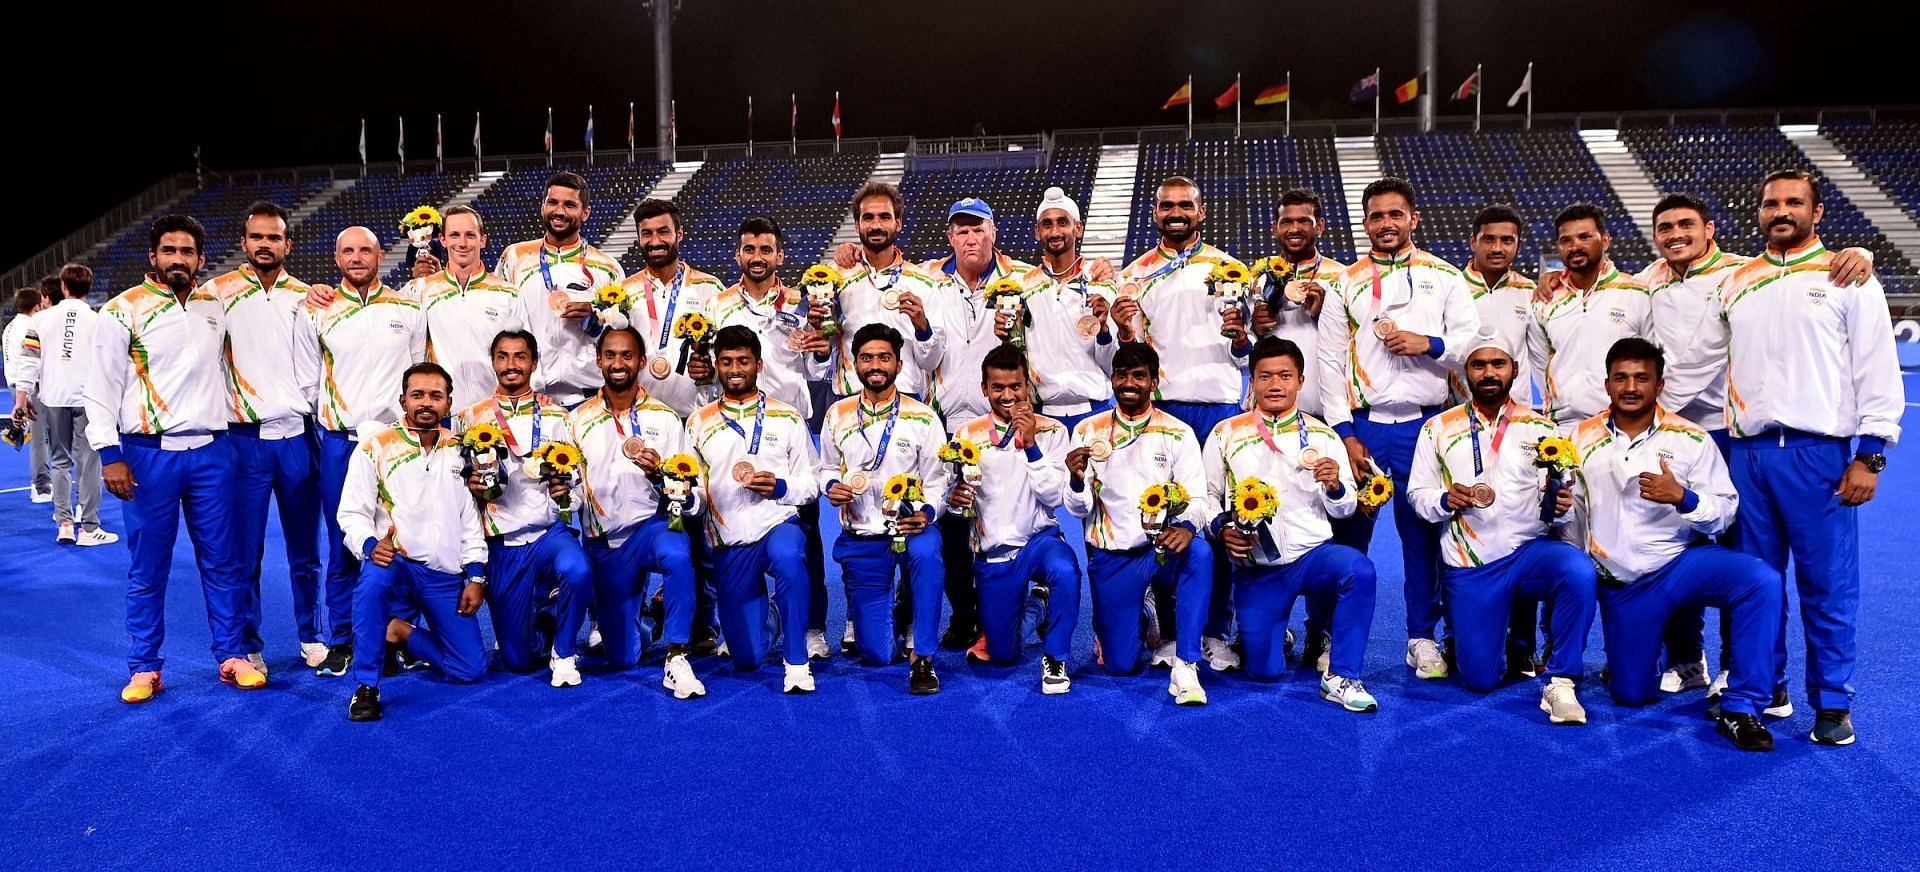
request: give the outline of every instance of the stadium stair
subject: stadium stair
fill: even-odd
[[[904,178],[906,171],[906,155],[898,153],[881,155],[867,179],[867,183],[884,182],[898,186]],[[826,253],[841,244],[858,241],[855,225],[855,216],[850,208],[842,223],[836,230],[826,250],[821,253],[823,257]]]
[[[1086,204],[1082,253],[1089,258],[1106,258],[1120,265],[1127,262],[1126,246],[1129,224],[1133,211],[1133,192],[1138,172],[1140,150],[1137,145],[1108,145],[1101,146],[1090,196]]]
[[[1584,129],[1578,132],[1606,179],[1625,208],[1629,219],[1650,247],[1653,243],[1650,223],[1653,209],[1662,195],[1661,191],[1640,161],[1615,129]]]
[[[1366,252],[1372,250],[1364,229],[1365,206],[1361,199],[1366,186],[1381,177],[1381,167],[1373,136],[1336,137],[1335,150],[1350,225],[1352,241],[1356,252]]]
[[[703,161],[675,162],[669,171],[661,176],[644,196],[633,201],[624,211],[619,221],[608,233],[600,247],[603,252],[617,261],[622,261],[638,238],[633,222],[639,203],[647,199],[673,200],[685,187],[688,181],[704,165]]]
[[[1920,263],[1920,225],[1870,176],[1816,125],[1780,125],[1781,132],[1800,149],[1806,156],[1858,209],[1880,232],[1888,243],[1911,263]]]

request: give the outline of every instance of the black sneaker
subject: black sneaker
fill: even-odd
[[[1811,734],[1811,740],[1818,744],[1834,746],[1843,746],[1853,744],[1856,738],[1848,710],[1820,709],[1817,713],[1815,726]]]
[[[711,628],[697,628],[694,632],[694,639],[689,647],[689,653],[695,656],[710,656],[716,652],[719,644],[717,637]]]
[[[950,623],[946,633],[941,637],[940,644],[942,648],[950,650],[963,650],[972,646],[978,637],[977,629],[972,621],[953,619]]]
[[[1762,711],[1767,718],[1783,719],[1791,716],[1795,712],[1786,688],[1780,688],[1775,691],[1772,702]]]
[[[1534,652],[1529,644],[1509,642],[1506,651],[1507,677],[1511,679],[1528,679],[1537,677]]]
[[[326,657],[315,670],[316,674],[321,677],[341,677],[347,674],[353,664],[353,649],[351,644],[340,644],[330,648]]]
[[[915,695],[929,695],[938,693],[940,689],[940,682],[934,671],[930,657],[919,657],[912,663],[910,674],[910,694]]]
[[[384,716],[378,688],[367,685],[359,685],[352,696],[348,712],[350,721],[363,722],[380,720]]]
[[[1718,732],[1732,741],[1737,748],[1748,751],[1773,751],[1775,742],[1770,732],[1760,719],[1751,714],[1741,713],[1729,713],[1716,718],[1716,727]]]
[[[1299,668],[1310,668],[1319,671],[1318,663],[1320,658],[1330,650],[1330,637],[1326,634],[1310,631],[1307,635],[1307,639],[1302,649],[1298,664]]]
[[[1043,652],[1042,657],[1043,670],[1042,689],[1045,695],[1055,695],[1067,693],[1071,688],[1071,681],[1068,675],[1065,661],[1058,660]]]

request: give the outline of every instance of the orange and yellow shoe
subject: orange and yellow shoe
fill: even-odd
[[[985,635],[981,634],[977,640],[967,651],[965,656],[970,661],[984,663],[990,662]]]
[[[162,689],[161,673],[157,671],[145,671],[133,674],[120,694],[123,703],[136,704],[147,702]]]
[[[257,689],[266,686],[267,678],[254,665],[244,658],[229,658],[221,664],[220,677],[222,682],[244,690]]]

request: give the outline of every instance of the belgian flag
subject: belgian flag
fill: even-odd
[[[1398,104],[1405,104],[1417,98],[1422,91],[1427,89],[1426,82],[1427,74],[1423,72],[1414,78],[1397,87],[1394,92]]]

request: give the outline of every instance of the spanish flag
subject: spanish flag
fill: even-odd
[[[1290,84],[1280,84],[1259,92],[1253,100],[1254,105],[1261,106],[1288,102],[1290,97]]]
[[[1427,73],[1423,72],[1413,79],[1401,85],[1394,90],[1397,103],[1404,104],[1415,100],[1424,88],[1424,81]]]
[[[1163,110],[1189,104],[1191,95],[1191,79],[1181,86],[1163,105]]]

